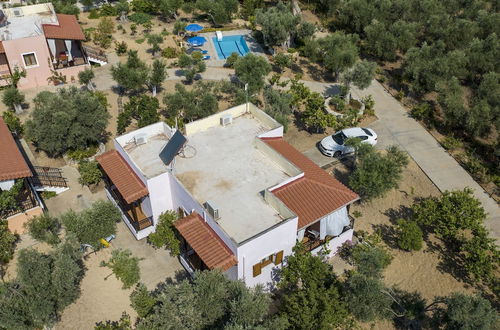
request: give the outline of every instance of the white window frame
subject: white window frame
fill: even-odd
[[[28,69],[32,68],[39,67],[39,62],[37,57],[36,52],[33,51],[31,52],[22,53],[21,55],[23,62],[25,68]],[[27,55],[31,55],[29,54],[33,54],[35,58],[37,64],[35,65],[31,65],[29,66],[26,64],[24,56]]]

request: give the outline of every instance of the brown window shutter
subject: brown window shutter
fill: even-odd
[[[284,253],[282,249],[281,251],[277,252],[275,256],[275,262],[273,262],[277,265],[281,263],[282,263],[283,257],[283,253]]]
[[[253,265],[253,277],[255,277],[261,274],[261,263],[260,263]]]

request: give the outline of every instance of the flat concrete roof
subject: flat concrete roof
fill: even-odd
[[[134,163],[146,178],[151,179],[169,170],[169,169],[159,157],[160,152],[167,143],[172,133],[170,128],[165,124],[160,122],[134,131],[121,136],[116,139],[126,152]],[[145,143],[140,144],[136,143],[137,139],[142,137],[146,138]]]
[[[283,220],[277,211],[264,200],[263,191],[284,181],[289,177],[278,164],[273,161],[257,148],[255,142],[258,135],[268,131],[271,127],[267,127],[249,113],[233,118],[233,123],[224,127],[217,125],[188,136],[187,151],[185,157],[177,156],[175,160],[174,174],[196,200],[202,204],[209,200],[219,209],[220,217],[218,224],[237,244],[262,232]]]
[[[7,19],[8,24],[0,28],[0,38],[5,41],[29,37],[39,36],[43,34],[42,24],[51,24],[58,25],[58,20],[53,7],[51,3],[44,3],[28,6],[18,7],[2,9]]]

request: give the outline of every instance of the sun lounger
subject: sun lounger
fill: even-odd
[[[205,56],[203,56],[203,60],[209,60],[211,57],[207,55]]]
[[[223,38],[222,32],[220,31],[216,31],[217,41],[221,42]]]

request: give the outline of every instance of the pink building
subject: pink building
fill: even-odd
[[[19,90],[47,85],[52,83],[47,79],[53,75],[53,71],[65,75],[68,82],[77,78],[78,73],[89,66],[89,59],[82,44],[85,39],[83,32],[74,15],[68,15],[56,14],[51,3],[33,5],[0,10],[0,78],[0,86],[8,85],[8,79],[16,67],[20,70],[25,70],[27,78],[22,78],[18,85]]]

